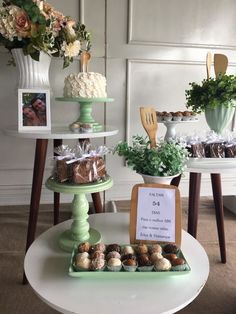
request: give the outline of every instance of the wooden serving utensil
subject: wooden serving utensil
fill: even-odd
[[[206,58],[206,65],[207,75],[207,79],[211,78],[210,77],[210,73],[212,61],[212,54],[209,52],[208,51]]]
[[[227,56],[226,56],[222,54],[214,54],[214,64],[215,76],[217,77],[220,73],[225,74],[227,69],[228,64],[228,60]]]
[[[150,107],[140,107],[140,111],[141,121],[143,126],[149,137],[151,143],[150,144],[151,148],[156,146],[156,137],[158,125],[157,126],[157,121],[156,112],[154,108]]]

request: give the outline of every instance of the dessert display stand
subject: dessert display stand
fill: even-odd
[[[62,126],[52,126],[51,131],[44,131],[18,132],[17,125],[6,129],[4,129],[4,133],[9,136],[13,136],[18,138],[31,139],[35,139],[35,153],[33,173],[29,214],[26,247],[26,253],[35,238],[36,229],[40,202],[43,178],[46,161],[47,149],[49,140],[53,140],[54,148],[62,144],[62,140],[67,139],[86,139],[106,137],[116,135],[119,131],[113,127],[108,126],[104,126],[102,131],[87,133],[74,133],[68,130],[68,127]],[[54,224],[59,223],[59,214],[60,194],[54,191]],[[96,212],[102,212],[103,210],[99,193],[92,193],[92,196]],[[23,283],[27,283],[26,277],[24,275]]]
[[[184,120],[178,121],[167,121],[161,120],[163,121],[158,121],[158,123],[163,123],[166,127],[166,133],[164,138],[165,140],[169,140],[170,138],[174,138],[176,135],[176,126],[177,124],[190,123],[198,122],[200,120],[196,119],[193,119],[195,120],[190,120],[182,121]]]
[[[68,252],[72,252],[74,245],[83,242],[87,241],[93,244],[100,242],[101,238],[101,234],[97,230],[90,228],[88,221],[87,222],[89,206],[86,194],[92,193],[101,192],[108,189],[112,187],[114,181],[108,176],[99,182],[95,183],[82,184],[64,183],[57,183],[51,176],[46,182],[46,187],[55,192],[60,193],[75,194],[72,203],[72,215],[73,221],[70,229],[65,231],[60,235],[59,240],[59,244],[62,249]]]
[[[77,120],[72,123],[81,123],[90,124],[93,126],[93,130],[95,131],[99,131],[103,130],[103,125],[102,125],[95,121],[95,120],[92,115],[92,109],[93,103],[98,103],[111,102],[115,100],[112,98],[92,98],[72,97],[74,98],[66,97],[58,97],[54,98],[58,101],[69,102],[76,102],[79,104],[80,114]]]

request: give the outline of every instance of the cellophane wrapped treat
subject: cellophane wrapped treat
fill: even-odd
[[[201,138],[197,135],[195,135],[191,137],[187,137],[187,146],[190,153],[190,156],[196,158],[201,158],[205,157],[205,150],[204,145]]]
[[[58,182],[65,182],[70,180],[72,173],[72,165],[68,162],[74,159],[75,155],[72,149],[67,145],[62,145],[58,147],[53,151],[58,155],[56,156],[55,157],[55,161],[56,160],[54,169],[53,174],[55,178]]]
[[[209,132],[205,142],[204,144],[205,148],[205,156],[211,158],[224,158],[225,156],[225,139],[220,135],[214,132]]]
[[[77,184],[82,184],[87,183],[96,182],[100,180],[106,176],[106,168],[105,164],[104,157],[110,150],[104,146],[100,146],[96,148],[92,148],[91,144],[85,141],[82,145],[78,144],[71,151],[73,154],[72,158],[67,157],[63,159],[57,157],[55,176],[59,182],[66,182],[66,181]]]

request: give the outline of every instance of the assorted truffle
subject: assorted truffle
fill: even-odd
[[[145,244],[127,245],[122,246],[115,243],[106,245],[102,243],[92,245],[87,242],[80,243],[74,253],[73,266],[75,271],[128,271],[132,272],[137,271],[174,271],[189,270],[187,263],[177,245],[173,243],[169,243],[165,245],[154,244],[150,245]]]
[[[156,111],[157,119],[158,122],[165,121],[183,121],[196,120],[197,118],[197,114],[192,111],[181,111],[173,112],[161,111],[163,112]]]

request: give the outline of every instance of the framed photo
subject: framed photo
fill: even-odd
[[[51,130],[50,104],[50,90],[22,89],[18,89],[18,132],[33,131],[46,131]]]

